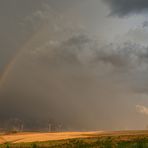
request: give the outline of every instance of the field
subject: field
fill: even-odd
[[[106,132],[101,131],[97,132],[72,132],[52,133],[26,133],[6,134],[1,134],[0,137],[0,148],[148,148],[148,131],[126,131]]]

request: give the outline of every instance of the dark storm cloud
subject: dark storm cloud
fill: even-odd
[[[22,1],[16,0],[12,1],[6,0],[1,0],[0,3],[0,26],[0,61],[2,66],[0,66],[0,71],[4,69],[4,68],[18,51],[18,50],[30,35],[31,35],[32,31],[31,27],[24,26],[26,27],[24,30],[24,28],[21,23],[22,23],[25,17],[26,17],[35,11],[41,8],[42,7],[41,2],[42,1],[35,0],[37,1],[32,0],[30,1],[26,1],[20,0]],[[25,33],[24,31],[25,29]]]
[[[58,2],[54,0],[43,0],[45,1],[37,0],[26,0],[28,1],[20,0],[12,0],[14,1],[6,0],[1,0],[0,3],[0,30],[0,50],[0,60],[1,64],[0,65],[0,73],[18,51],[21,47],[36,30],[37,32],[38,27],[42,24],[43,18],[41,19],[42,16],[37,15],[36,13],[40,14],[45,7],[50,5],[52,7],[57,11],[61,11],[66,9],[76,3],[76,0],[75,2],[71,0],[63,0],[59,2],[58,0]],[[29,17],[35,14],[34,18],[35,17],[32,23],[32,18]]]
[[[46,124],[49,119],[53,119],[64,124],[69,126],[73,129],[94,129],[99,128],[104,129],[111,129],[118,125],[119,119],[126,112],[124,109],[126,105],[122,108],[123,112],[120,114],[117,113],[117,109],[121,110],[121,104],[124,98],[129,99],[128,95],[136,92],[137,94],[142,88],[143,92],[148,85],[141,80],[142,78],[137,75],[137,70],[143,62],[147,66],[147,48],[140,45],[129,43],[124,43],[119,46],[111,44],[100,47],[95,38],[90,37],[90,35],[84,32],[80,32],[74,33],[72,31],[70,36],[61,41],[49,41],[43,44],[39,47],[32,50],[31,52],[30,47],[27,51],[15,65],[9,76],[4,88],[0,95],[1,95],[0,113],[1,119],[18,118],[26,122],[31,122],[32,124],[31,129],[33,126],[40,127],[47,125],[39,125],[44,122]],[[147,79],[147,75],[145,75],[145,79]],[[39,123],[35,123],[38,119]],[[142,74],[144,71],[140,70]],[[6,111],[7,107],[10,109]],[[110,121],[110,125],[109,123],[105,121]]]
[[[130,69],[137,67],[135,66],[139,66],[135,64],[140,64],[144,62],[148,63],[147,59],[148,55],[148,48],[147,46],[143,46],[139,44],[133,43],[129,41],[118,45],[112,43],[112,44],[105,45],[102,47],[100,47],[96,40],[88,36],[90,35],[86,34],[85,34],[81,33],[83,34],[78,34],[71,37],[67,40],[59,44],[57,49],[54,49],[55,55],[55,57],[58,56],[59,61],[61,58],[69,63],[71,61],[81,63],[88,65],[92,64],[96,64],[96,65],[100,62],[102,62],[106,64],[109,64],[116,68],[121,69],[132,70]]]
[[[148,85],[147,81],[144,81],[147,79],[148,61],[148,47],[143,45],[130,42],[126,42],[118,45],[114,44],[105,45],[101,48],[98,43],[97,45],[97,40],[94,39],[89,37],[89,35],[85,34],[78,34],[80,35],[75,35],[70,38],[66,41],[63,42],[58,45],[58,47],[54,48],[54,58],[57,60],[53,61],[57,64],[72,65],[76,65],[76,67],[86,67],[88,68],[92,67],[97,70],[100,71],[100,64],[104,64],[102,71],[103,73],[103,70],[109,69],[108,73],[112,73],[120,79],[120,78],[128,82],[130,79],[130,86],[132,90],[136,93],[148,93],[147,89]],[[128,75],[124,75],[124,73],[128,73]],[[129,87],[128,84],[127,87]]]
[[[148,87],[147,81],[148,59],[148,48],[139,44],[135,44],[129,41],[128,43],[114,44],[100,43],[96,38],[91,36],[86,30],[82,30],[75,24],[75,20],[70,24],[71,20],[62,20],[58,11],[62,11],[77,3],[79,1],[67,0],[62,0],[58,1],[52,0],[41,2],[41,0],[32,0],[28,1],[14,0],[13,2],[6,0],[2,0],[0,3],[0,12],[7,15],[9,19],[3,18],[3,25],[2,25],[0,37],[5,39],[0,48],[5,49],[10,45],[9,49],[0,51],[3,53],[10,54],[9,50],[17,51],[22,50],[21,54],[15,57],[16,59],[13,65],[8,71],[9,72],[0,91],[0,123],[3,121],[8,121],[12,118],[18,118],[24,121],[25,125],[32,129],[34,127],[47,127],[48,120],[51,119],[55,120],[76,130],[89,129],[111,129],[124,126],[122,122],[124,117],[127,122],[130,118],[128,104],[130,104],[131,96],[136,93],[146,92]],[[17,50],[16,47],[15,42],[24,47]],[[5,65],[3,63],[5,58],[1,59],[2,55],[0,54],[1,65]],[[26,38],[28,45],[24,45]],[[2,5],[8,8],[3,10]],[[48,3],[50,5],[44,5],[44,2]]]
[[[144,12],[148,12],[148,1],[146,0],[102,0],[104,1],[110,5],[111,11],[111,15],[117,15],[123,17],[121,16],[125,16],[129,14],[136,14]]]

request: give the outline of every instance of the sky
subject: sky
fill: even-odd
[[[61,123],[66,129],[73,130],[113,130],[136,129],[146,129],[148,122],[148,46],[147,37],[148,39],[148,4],[147,0],[62,0],[12,0],[1,0],[0,3],[0,127],[12,119],[19,119],[23,121],[26,128],[43,128],[47,126],[49,122],[54,122]]]

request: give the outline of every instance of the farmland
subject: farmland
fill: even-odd
[[[113,131],[107,132],[100,131],[98,132],[72,132],[52,133],[26,133],[6,134],[1,134],[0,138],[0,142],[1,142],[0,148],[51,148],[56,148],[60,147],[65,148],[76,148],[74,147],[83,148],[121,148],[148,148],[148,131],[121,131],[111,132]]]

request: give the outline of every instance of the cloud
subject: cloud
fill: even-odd
[[[51,40],[47,42],[47,43],[40,47],[40,51],[38,48],[33,51],[36,52],[36,56],[40,57],[44,55],[44,59],[47,55],[47,59],[50,61],[51,58],[48,56],[51,51],[53,52],[52,57],[52,61],[54,57],[60,61],[59,63],[64,62],[65,64],[71,62],[69,61],[90,66],[91,65],[99,65],[99,63],[109,64],[115,68],[128,70],[137,69],[141,64],[146,63],[148,62],[147,60],[148,52],[148,47],[143,45],[134,43],[129,41],[118,44],[111,43],[100,47],[99,45],[99,41],[96,40],[98,39],[93,38],[87,34],[86,32],[83,32],[79,33],[74,33],[66,39],[62,41],[53,41]]]
[[[35,53],[34,58],[38,61],[40,61],[46,65],[50,65],[52,67],[58,67],[58,66],[70,68],[71,67],[76,67],[82,69],[91,69],[93,74],[95,71],[95,75],[105,75],[107,80],[108,75],[113,75],[123,81],[124,80],[128,88],[130,83],[131,89],[138,93],[147,93],[147,88],[148,84],[146,80],[148,71],[148,59],[147,61],[148,53],[148,47],[144,46],[139,43],[138,44],[131,42],[125,42],[118,44],[114,44],[114,43],[106,45],[100,47],[97,39],[93,38],[88,34],[84,32],[73,34],[66,39],[62,41],[49,41],[42,46],[34,50],[33,53]],[[124,86],[124,82],[123,83]]]
[[[136,105],[136,108],[139,113],[146,115],[148,115],[148,108],[144,106],[140,105]]]
[[[70,34],[64,33],[64,38],[61,39],[57,38],[47,38],[47,41],[41,42],[40,37],[33,40],[33,45],[39,40],[41,44],[33,47],[31,43],[29,47],[25,48],[25,51],[17,61],[9,75],[6,83],[1,94],[0,115],[4,118],[16,117],[28,122],[34,123],[34,126],[40,127],[40,124],[36,125],[34,121],[39,120],[40,122],[46,121],[51,118],[71,127],[75,129],[88,129],[103,128],[110,129],[119,126],[118,123],[122,113],[123,116],[127,112],[123,109],[128,105],[122,105],[123,100],[127,99],[131,99],[130,95],[141,92],[138,90],[143,90],[144,92],[148,85],[142,79],[147,80],[147,74],[145,74],[148,68],[147,55],[148,51],[147,47],[129,42],[118,44],[107,44],[100,46],[99,42],[96,38],[91,36],[85,31],[79,32],[79,29],[69,30]],[[10,110],[5,112],[5,106]],[[144,71],[141,65],[145,66]],[[32,123],[29,127],[32,128]],[[109,125],[107,121],[111,122]],[[115,119],[111,119],[112,116]]]
[[[37,120],[41,122],[46,121],[51,118],[71,127],[75,129],[87,129],[104,128],[109,129],[119,126],[118,123],[122,113],[123,115],[127,112],[123,109],[126,108],[122,103],[125,98],[128,100],[132,95],[140,89],[145,90],[147,86],[142,79],[144,78],[137,75],[141,72],[140,76],[145,73],[141,67],[143,62],[147,67],[147,47],[129,42],[118,45],[113,43],[107,45],[101,46],[95,37],[91,37],[88,33],[84,32],[74,31],[69,35],[65,34],[65,38],[61,40],[56,38],[58,40],[47,40],[47,42],[43,41],[39,46],[35,46],[34,48],[28,47],[25,52],[17,62],[10,73],[2,93],[1,94],[0,115],[5,118],[16,117],[28,122],[28,121],[33,122]],[[5,106],[10,110],[5,112]],[[40,127],[40,125],[36,125],[34,122],[34,126]],[[146,74],[144,80],[148,79]],[[111,121],[109,125],[107,121]],[[119,112],[116,112],[118,108]]]
[[[131,14],[136,14],[146,12],[148,12],[148,1],[146,0],[102,0],[104,1],[109,4],[109,5],[111,9],[111,15],[116,15],[120,17],[121,17]]]
[[[144,21],[143,24],[143,28],[148,27],[148,21]]]
[[[131,99],[135,93],[146,92],[146,88],[148,88],[147,80],[148,62],[148,47],[140,44],[141,43],[136,44],[130,41],[119,44],[111,43],[112,44],[102,43],[90,35],[86,30],[82,30],[71,21],[61,18],[54,10],[47,6],[47,9],[42,8],[36,11],[34,11],[21,22],[25,29],[26,28],[31,28],[35,33],[28,42],[30,42],[22,49],[25,49],[17,60],[11,71],[10,71],[5,84],[0,94],[1,101],[0,106],[0,112],[1,120],[7,120],[10,118],[18,118],[23,120],[27,126],[30,121],[29,128],[33,128],[33,126],[41,127],[41,122],[45,127],[48,120],[51,119],[55,120],[71,127],[74,129],[111,129],[125,126],[123,122],[124,118],[128,121],[127,118],[131,119],[128,106],[130,103],[129,99]]]

